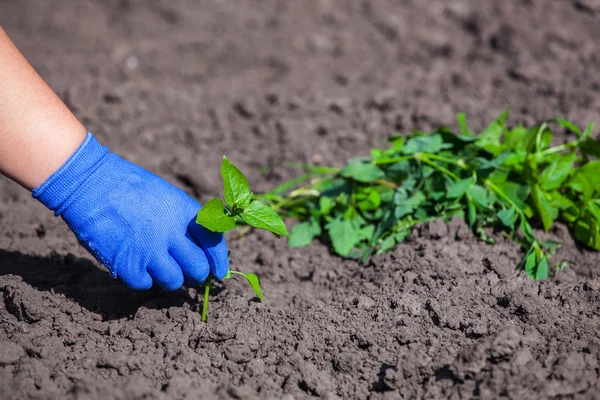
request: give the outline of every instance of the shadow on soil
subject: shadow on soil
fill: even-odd
[[[65,256],[54,254],[46,257],[34,256],[12,251],[0,250],[0,276],[11,275],[20,276],[24,282],[38,290],[62,294],[92,312],[100,314],[104,320],[117,319],[134,315],[139,307],[161,309],[175,306],[179,307],[186,303],[193,307],[198,302],[183,289],[170,293],[164,292],[157,288],[142,292],[133,291],[125,286],[120,280],[111,278],[108,272],[98,267],[88,259],[75,257],[69,254]],[[4,287],[0,286],[0,292],[6,292]]]

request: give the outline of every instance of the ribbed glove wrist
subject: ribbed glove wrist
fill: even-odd
[[[68,200],[90,175],[101,166],[109,152],[107,147],[103,146],[96,140],[92,134],[88,132],[84,141],[68,160],[40,186],[32,191],[32,196],[38,200],[58,216],[63,212]]]

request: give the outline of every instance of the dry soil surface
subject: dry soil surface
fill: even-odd
[[[517,246],[501,239],[494,246],[476,242],[462,221],[434,222],[421,227],[398,249],[362,265],[333,256],[322,244],[292,250],[271,235],[254,232],[242,241],[229,239],[233,266],[261,275],[266,302],[255,302],[245,283],[233,280],[213,296],[208,324],[200,323],[200,299],[195,290],[132,292],[92,261],[65,225],[15,184],[0,178],[0,398],[163,399],[290,399],[591,398],[599,396],[600,316],[600,255],[576,248],[567,230],[559,225],[550,235],[565,242],[556,259],[569,259],[572,265],[546,282],[533,282],[514,269],[522,255]],[[202,201],[220,192],[219,164],[224,153],[246,173],[255,190],[266,190],[299,172],[281,167],[261,176],[258,169],[291,161],[342,165],[348,157],[365,153],[391,135],[443,124],[453,126],[456,112],[466,111],[473,127],[481,128],[510,104],[511,124],[536,122],[561,115],[583,124],[600,117],[600,7],[595,0],[418,1],[410,0],[335,1],[57,0],[0,0],[0,23],[37,69],[99,140],[126,158],[162,176]]]

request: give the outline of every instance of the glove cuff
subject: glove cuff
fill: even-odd
[[[107,147],[102,145],[96,140],[92,134],[88,132],[84,141],[65,163],[55,172],[41,185],[32,191],[32,196],[54,212],[56,216],[60,216],[68,204],[68,200],[71,196],[105,161],[109,153]]]

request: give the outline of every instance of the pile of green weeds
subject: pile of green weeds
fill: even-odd
[[[289,242],[292,247],[307,246],[315,237],[330,242],[334,251],[341,256],[366,260],[370,255],[391,250],[408,236],[415,225],[439,218],[448,220],[456,216],[464,218],[477,237],[487,242],[493,242],[486,228],[495,227],[522,246],[526,253],[520,265],[532,279],[547,279],[549,272],[549,259],[558,243],[539,240],[531,227],[541,227],[547,232],[555,221],[562,221],[570,228],[579,243],[600,251],[600,143],[591,138],[593,123],[583,130],[571,122],[561,119],[555,119],[533,127],[506,127],[507,109],[478,136],[468,127],[464,113],[458,115],[460,133],[443,127],[429,133],[415,132],[407,136],[392,136],[386,148],[371,150],[371,155],[352,159],[341,169],[307,165],[305,174],[281,185],[267,193],[253,196],[264,201],[283,216],[301,220],[291,231]],[[576,138],[563,144],[553,145],[553,125],[573,132]]]

